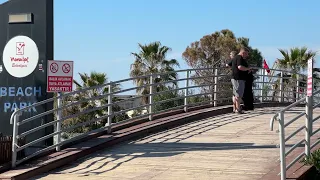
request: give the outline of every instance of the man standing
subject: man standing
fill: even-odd
[[[248,57],[248,49],[246,48],[241,48],[241,49],[238,55],[237,55],[233,58],[231,63],[227,64],[227,66],[230,66],[231,64],[232,72],[232,77],[231,81],[233,86],[233,104],[235,105],[235,109],[234,112],[237,112],[241,114],[243,113],[240,106],[240,102],[243,96],[245,87],[245,81],[247,77],[248,72],[251,71],[251,68],[249,68],[247,63],[245,59]]]
[[[242,100],[243,100],[243,105],[242,110],[246,111],[253,110],[254,110],[254,101],[253,88],[252,90],[254,79],[253,70],[246,76],[248,76],[245,82],[245,88]]]
[[[236,56],[237,52],[236,51],[232,51],[232,53],[231,51],[229,57],[230,55],[230,60],[227,65],[226,63],[227,68],[228,67],[232,67],[232,61],[235,56]],[[232,96],[233,102],[233,112],[237,112],[236,111],[237,107],[236,109],[236,104],[234,100],[235,96],[234,95]]]
[[[235,57],[237,52],[236,51],[232,51],[231,53],[230,51],[230,58],[233,59]]]

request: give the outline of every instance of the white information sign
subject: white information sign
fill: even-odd
[[[313,60],[312,58],[308,60],[308,72],[307,87],[307,96],[312,96],[313,90]]]
[[[3,54],[3,64],[8,73],[13,76],[19,78],[25,77],[29,75],[34,71],[37,66],[39,59],[39,51],[37,46],[35,42],[30,38],[26,36],[16,36],[9,40],[4,49]]]
[[[48,60],[47,80],[47,92],[70,92],[72,91],[73,83],[73,61],[64,61]]]

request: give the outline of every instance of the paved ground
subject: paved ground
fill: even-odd
[[[70,165],[35,178],[34,179],[52,180],[56,179],[65,180],[103,180],[107,179],[122,180],[191,180],[195,179],[200,180],[231,180],[235,179],[240,180],[244,179],[251,180],[259,179],[273,167],[279,156],[279,149],[275,147],[278,142],[278,134],[274,131],[269,131],[269,120],[279,108],[266,108],[262,109],[258,109],[253,112],[241,115],[228,114],[206,119],[163,132],[145,137],[136,141],[127,142],[96,153],[75,162]],[[286,128],[286,133],[292,132],[298,127],[304,124],[304,118]],[[288,142],[288,144],[292,144],[296,143],[298,139],[305,138],[301,132],[298,136]],[[288,114],[286,117],[291,117],[300,112],[304,109],[300,108]],[[279,127],[276,121],[275,126],[275,130]],[[320,127],[319,123],[313,127]]]

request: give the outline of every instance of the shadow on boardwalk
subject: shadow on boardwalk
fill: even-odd
[[[111,171],[132,160],[137,158],[168,157],[175,156],[186,152],[195,151],[233,150],[238,149],[257,149],[278,148],[274,145],[256,145],[253,143],[186,143],[182,141],[228,124],[247,120],[248,118],[252,118],[260,116],[264,114],[275,114],[278,110],[272,110],[268,109],[268,111],[259,108],[258,110],[241,115],[235,114],[226,114],[190,123],[154,134],[148,136],[135,141],[124,142],[108,150],[103,150],[83,159],[72,165],[63,168],[64,173],[71,173],[86,176],[90,174],[97,175]],[[91,158],[93,157],[98,160],[91,161],[84,166],[77,168],[77,165]],[[61,169],[49,173],[54,174],[60,174]],[[292,113],[300,113],[303,111],[297,110],[293,110]],[[107,166],[107,165],[111,167],[107,169],[103,167]]]

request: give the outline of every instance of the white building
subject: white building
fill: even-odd
[[[119,101],[123,101],[121,102],[116,103],[124,110],[138,107],[142,105],[142,99],[141,97],[137,97],[137,95],[117,95],[113,96],[116,97]],[[131,118],[133,113],[134,113],[134,110],[130,110],[125,113]],[[146,107],[144,107],[142,111],[142,115],[143,114],[147,113]]]
[[[123,102],[116,103],[120,106],[120,107],[124,109],[128,109],[136,107],[141,106],[142,102],[142,99],[141,98],[137,98],[136,99],[137,95],[115,95],[114,97],[118,99],[120,99],[118,100]]]

